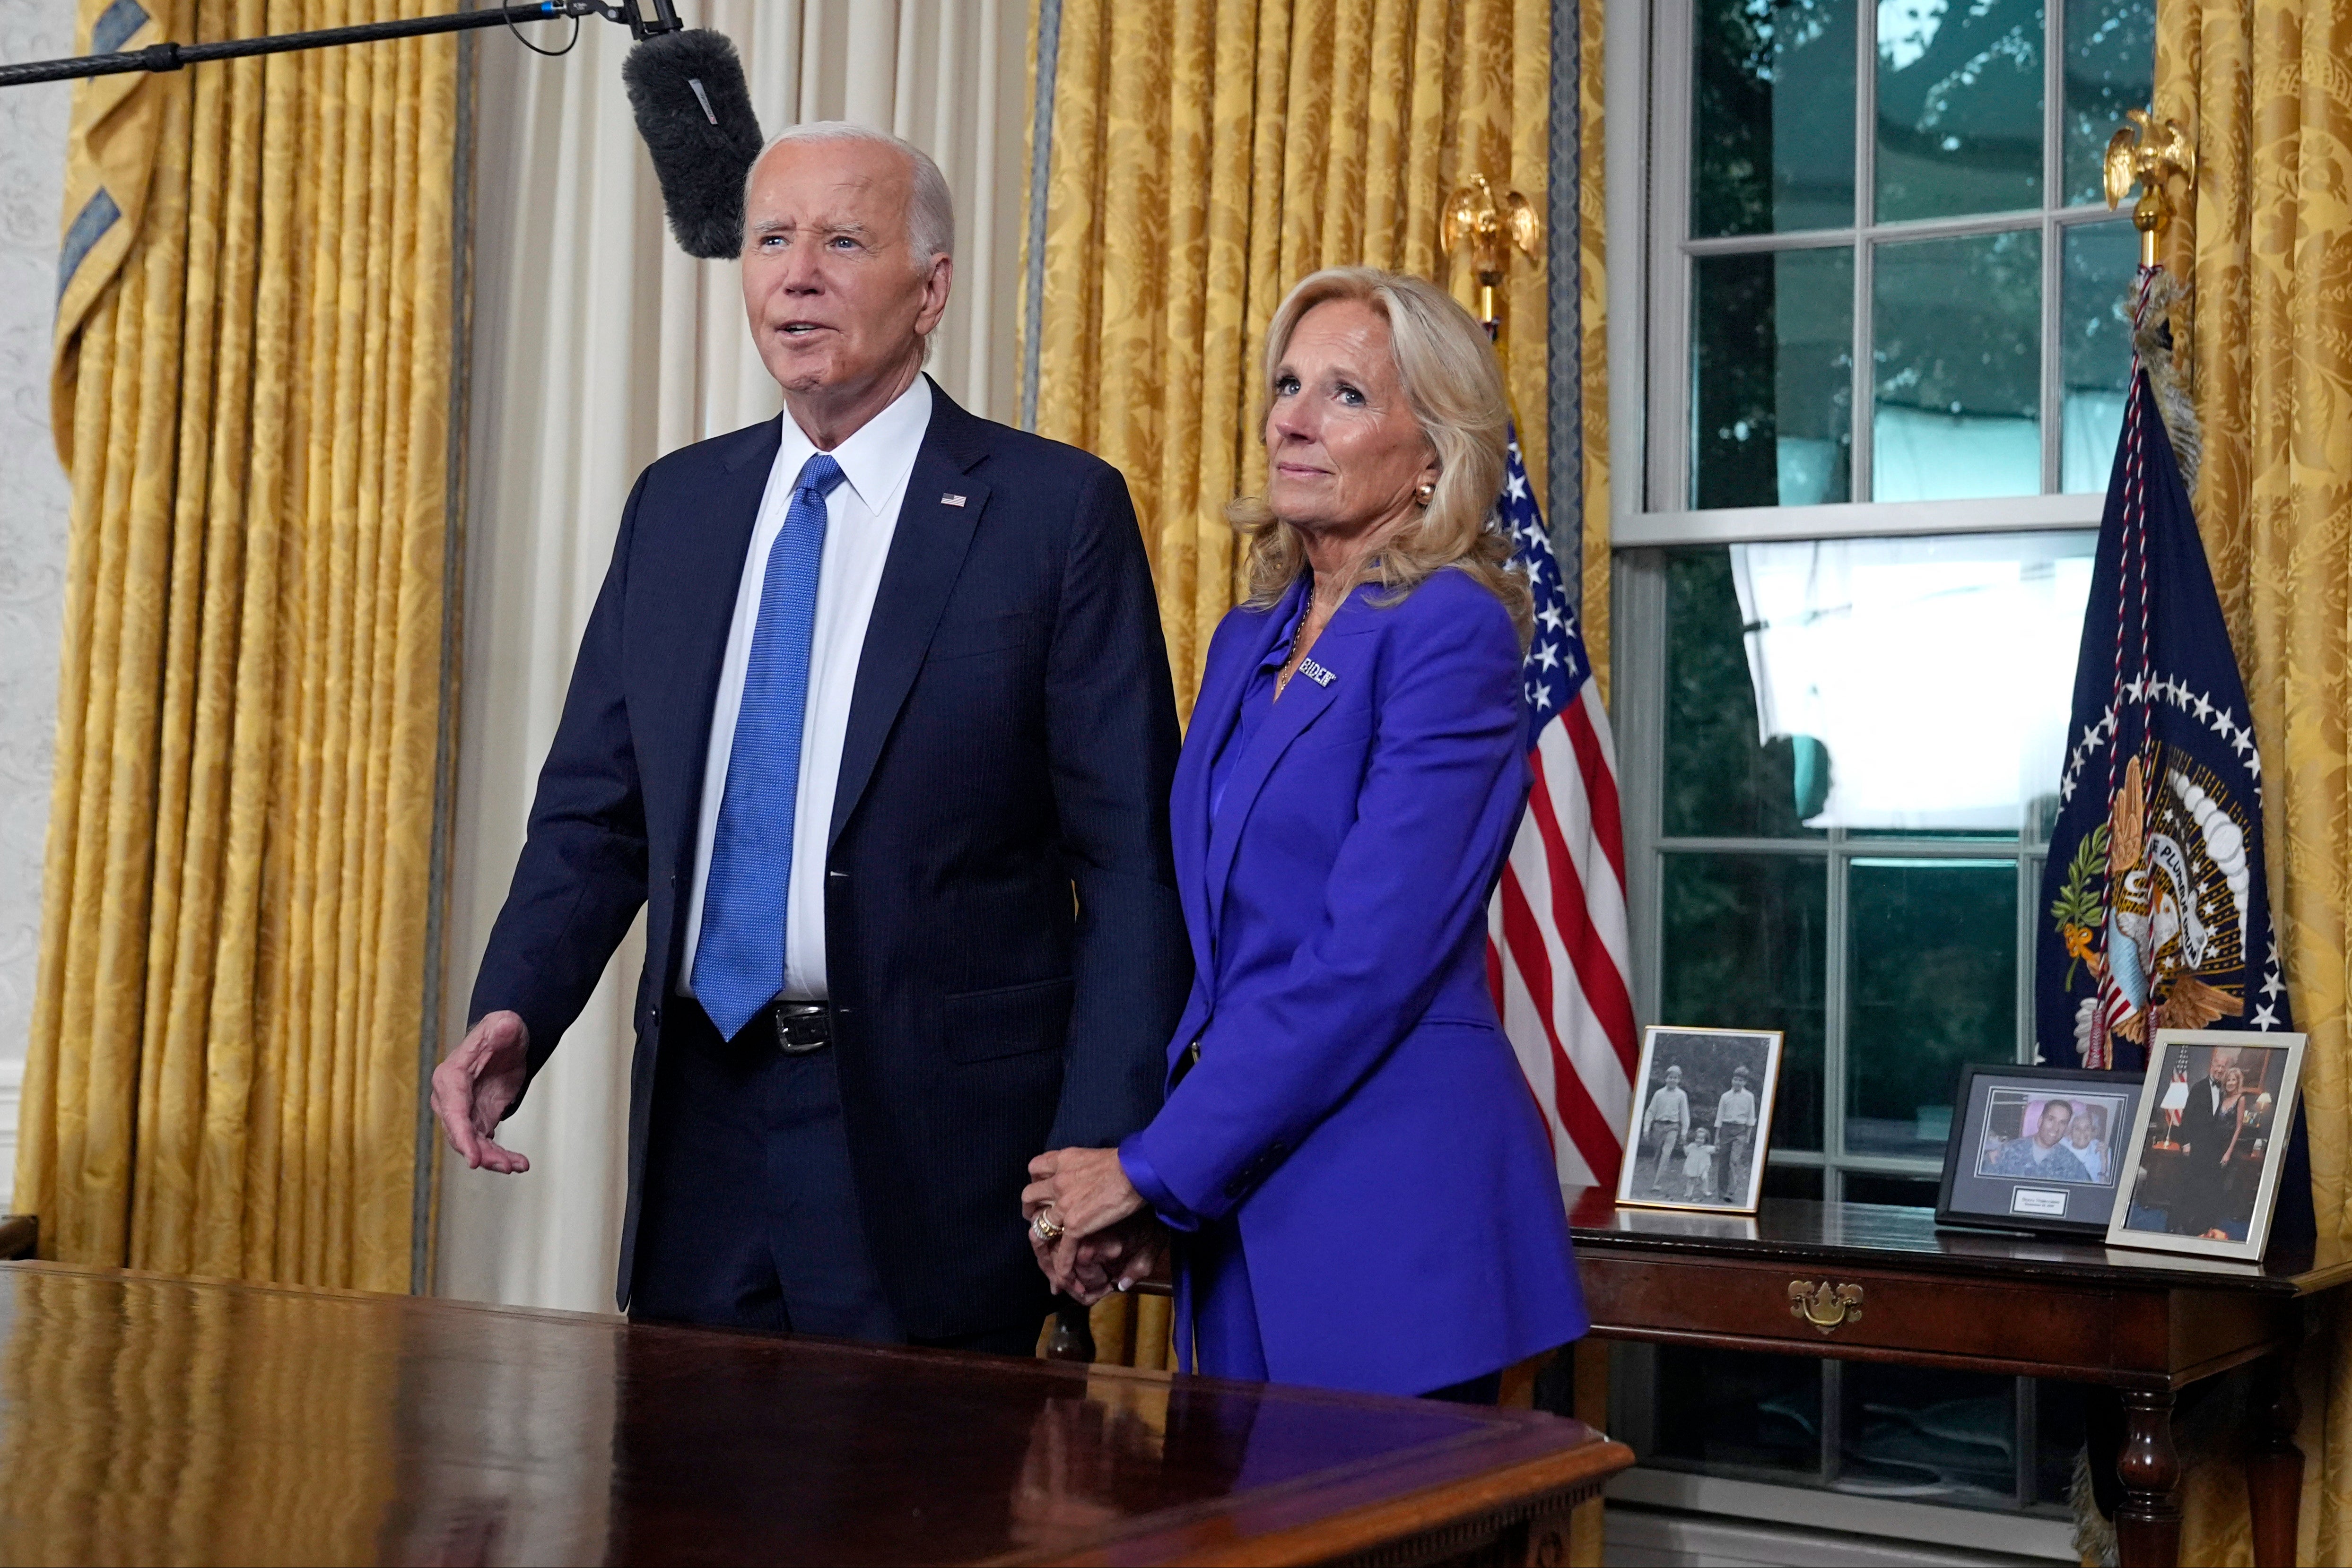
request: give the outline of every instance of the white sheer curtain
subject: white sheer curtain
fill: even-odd
[[[780,401],[746,337],[735,265],[689,260],[668,240],[652,169],[635,132],[620,79],[626,32],[591,21],[568,57],[542,59],[496,30],[479,38],[472,386],[458,792],[448,913],[446,1030],[460,1030],[476,966],[512,873],[539,766],[554,730],[577,642],[608,559],[622,506],[637,470],[664,452],[775,414]],[[852,119],[905,135],[938,158],[958,199],[957,279],[930,371],[966,408],[1008,421],[1016,413],[1015,297],[1026,93],[1027,8],[1022,0],[709,0],[681,10],[736,40],[765,131],[805,120]],[[622,1202],[630,987],[642,954],[642,922],[508,1132],[534,1170],[504,1179],[445,1162],[439,1192],[436,1288],[443,1296],[610,1312]],[[565,36],[560,26],[533,26],[531,41],[549,46]]]

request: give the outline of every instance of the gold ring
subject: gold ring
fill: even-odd
[[[1065,1227],[1042,1212],[1033,1220],[1032,1228],[1038,1239],[1049,1244],[1058,1241],[1065,1233]]]

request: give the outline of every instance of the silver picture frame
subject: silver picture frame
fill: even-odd
[[[2284,1153],[2297,1109],[2306,1037],[2301,1033],[2159,1030],[2149,1054],[2127,1162],[2105,1241],[2111,1247],[2155,1249],[2245,1261],[2262,1260],[2274,1213]]]

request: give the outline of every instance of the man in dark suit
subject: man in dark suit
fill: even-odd
[[[2175,1141],[2182,1146],[2176,1192],[2168,1213],[2168,1228],[2179,1234],[2203,1236],[2217,1228],[2227,1204],[2222,1163],[2236,1128],[2237,1108],[2225,1106],[2225,1079],[2241,1056],[2236,1047],[2211,1047],[2209,1051],[2208,1076],[2189,1086]]]
[[[920,372],[951,283],[952,206],[936,164],[895,138],[840,124],[796,127],[765,151],[748,183],[743,282],[752,335],[787,403],[783,418],[670,454],[639,476],[581,648],[511,889],[480,965],[467,1037],[434,1074],[434,1107],[468,1166],[517,1174],[529,1163],[492,1136],[584,1003],[640,906],[649,905],[646,966],[638,989],[618,1300],[635,1316],[1029,1353],[1049,1299],[1020,1214],[1028,1158],[1067,1144],[1113,1146],[1158,1108],[1167,1039],[1192,977],[1169,852],[1168,798],[1178,738],[1169,673],[1139,528],[1120,475],[1092,456],[967,414]]]

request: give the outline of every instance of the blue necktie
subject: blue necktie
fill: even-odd
[[[731,1039],[782,989],[785,975],[786,921],[813,631],[827,516],[826,497],[845,477],[833,456],[820,452],[808,458],[796,478],[784,523],[769,553],[705,889],[704,908],[693,967],[694,993],[723,1038]]]

